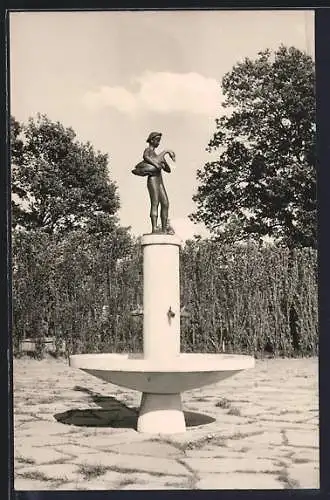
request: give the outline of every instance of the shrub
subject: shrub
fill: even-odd
[[[252,244],[240,247],[220,245],[209,241],[187,242],[180,254],[181,302],[190,311],[190,317],[181,320],[181,351],[188,352],[230,352],[258,354],[268,352],[278,356],[315,355],[318,349],[317,256],[315,250],[305,249],[290,250],[276,247],[260,248]],[[58,350],[64,339],[68,353],[142,351],[142,316],[131,316],[132,311],[142,304],[142,252],[139,244],[123,245],[113,236],[101,241],[76,230],[60,240],[40,232],[15,234],[13,240],[13,329],[15,352],[21,339],[31,337],[38,340],[39,350],[42,349],[43,323],[47,322],[49,334],[54,336]]]

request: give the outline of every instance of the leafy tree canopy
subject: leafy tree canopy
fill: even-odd
[[[269,50],[261,51],[255,60],[247,59],[238,63],[222,79],[222,91],[225,99],[223,104],[224,114],[216,120],[216,131],[209,143],[208,150],[215,158],[198,171],[197,175],[200,185],[193,199],[197,204],[196,212],[190,216],[192,220],[203,222],[215,234],[228,242],[250,239],[260,240],[264,235],[289,246],[316,246],[316,172],[315,143],[315,68],[312,58],[296,48],[282,46],[273,53]]]
[[[78,141],[72,128],[65,128],[60,122],[52,122],[46,115],[38,115],[36,119],[30,119],[26,125],[18,123],[13,116],[11,120],[11,142],[13,209],[13,227],[21,226],[27,229],[42,229],[51,234],[60,234],[71,229],[83,228],[93,233],[107,233],[113,230],[118,223],[116,213],[120,207],[116,184],[110,180],[108,170],[108,155],[95,152],[91,144]]]

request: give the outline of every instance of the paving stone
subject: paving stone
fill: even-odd
[[[182,465],[174,460],[171,460],[167,458],[163,458],[146,456],[141,456],[110,453],[103,453],[101,452],[97,454],[86,454],[72,459],[73,463],[84,465],[98,465],[106,467],[132,471],[145,471],[159,474],[180,475],[187,474],[186,468]]]
[[[237,471],[242,472],[270,472],[278,470],[271,459],[256,459],[252,460],[248,457],[236,458],[225,457],[225,458],[210,460],[207,458],[190,458],[184,459],[184,462],[195,471],[202,473],[205,472],[215,473],[226,472],[233,472]]]
[[[253,446],[253,447],[263,444],[269,445],[280,445],[283,443],[283,439],[282,435],[280,431],[276,432],[268,432],[266,431],[262,433],[240,438],[239,440],[239,445],[243,447],[246,446]],[[227,440],[227,447],[237,446],[236,440]]]
[[[65,445],[61,445],[56,448],[56,451],[60,451],[64,454],[69,456],[70,457],[74,456],[78,456],[82,454],[87,454],[91,453],[92,454],[96,454],[100,452],[98,450],[91,447],[80,446],[76,444],[63,444]]]
[[[177,485],[169,486],[168,485],[155,482],[150,482],[145,484],[137,483],[124,485],[123,487],[119,487],[120,490],[164,490],[189,489],[186,487],[181,485]]]
[[[283,489],[283,485],[276,478],[276,477],[270,474],[252,473],[229,473],[223,474],[212,474],[202,477],[200,481],[196,485],[196,489]]]
[[[281,445],[270,444],[266,441],[264,442],[260,442],[254,441],[252,436],[251,438],[243,439],[236,440],[226,441],[226,449],[231,452],[248,451],[248,455],[255,458],[259,455],[267,456],[269,452],[269,459],[277,456],[281,457],[289,453],[293,454],[292,448]]]
[[[20,425],[29,421],[33,421],[38,420],[38,417],[30,412],[24,413],[23,412],[19,414],[14,414],[14,424],[16,425]]]
[[[50,410],[52,411],[46,412],[36,412],[36,418],[40,420],[52,422],[56,422],[56,420],[54,416],[54,414],[58,413],[59,410],[55,409]]]
[[[187,489],[189,482],[189,478],[182,476],[177,477],[159,476],[158,477],[142,473],[137,475],[122,476],[122,480],[118,484],[118,489],[127,489],[131,490],[138,489],[144,489],[148,490],[153,489]]]
[[[136,490],[161,489],[167,490],[168,489],[166,486],[157,484],[155,485],[150,486],[150,482],[149,484],[143,483],[129,483],[118,487],[119,490]]]
[[[86,481],[80,482],[76,489],[83,490],[113,490],[117,489],[115,484],[110,483],[106,483],[101,480],[98,477],[96,480],[92,481]]]
[[[26,460],[31,460],[37,464],[41,464],[60,460],[65,461],[71,458],[69,454],[59,452],[54,449],[50,447],[37,448],[28,446],[23,444],[16,449],[16,455],[17,459]]]
[[[16,477],[14,483],[14,489],[17,491],[23,491],[34,490],[32,491],[48,490],[52,485],[44,481],[35,480]]]
[[[126,478],[128,474],[124,472],[115,471],[111,470],[107,470],[100,478],[105,483],[119,483],[125,476]],[[128,475],[131,476],[131,474]]]
[[[267,458],[273,460],[275,465],[279,462],[286,462],[291,463],[291,459],[289,457],[288,452],[284,451],[279,447],[268,447],[265,445],[260,445],[253,448],[252,446],[249,450],[246,455],[252,460],[256,458]]]
[[[74,482],[80,479],[79,468],[77,465],[71,464],[65,463],[67,464],[55,464],[39,465],[29,466],[22,469],[17,473],[17,477],[27,475],[36,475],[40,474],[46,477],[50,480],[56,480],[61,479],[69,481]]]
[[[185,452],[185,458],[207,458],[211,459],[222,458],[241,458],[245,456],[244,453],[237,450],[231,450],[233,449],[218,446],[213,448],[209,447],[207,448],[187,450]]]
[[[79,482],[66,482],[61,484],[57,484],[56,486],[56,490],[75,491],[78,489],[79,489],[79,485],[81,484],[80,480]],[[32,487],[31,489],[33,489]]]
[[[257,432],[261,434],[265,429],[259,422],[255,422],[247,424],[241,425],[237,425],[236,426],[234,422],[230,422],[225,425],[221,425],[221,429],[218,429],[218,435],[222,437],[227,440],[234,439],[240,439],[250,436],[248,435],[254,436]]]
[[[273,414],[263,415],[261,416],[262,420],[275,421],[280,422],[284,424],[287,423],[296,423],[300,421],[302,417],[303,413],[296,413],[292,412],[294,413]]]
[[[312,428],[311,424],[306,423],[296,422],[288,422],[276,421],[272,419],[268,419],[266,418],[260,417],[255,425],[258,425],[259,428],[266,430],[274,429],[275,430],[279,430],[286,429],[284,430],[300,431],[300,430],[309,432]]]
[[[300,423],[307,423],[307,424],[317,428],[318,430],[319,428],[319,418],[315,416],[313,416],[301,420]]]
[[[258,417],[258,416],[263,414],[264,409],[262,407],[258,406],[250,405],[252,404],[242,406],[242,404],[240,404],[240,409],[242,416],[247,417]]]
[[[122,478],[122,474],[114,471],[106,471],[105,474],[89,479],[81,479],[79,482],[79,489],[94,490],[111,490],[118,489],[118,484]]]
[[[198,428],[193,428],[191,429],[187,429],[187,431],[183,433],[172,434],[174,435],[169,434],[165,436],[167,442],[172,443],[176,446],[180,447],[181,446],[185,446],[188,444],[198,442],[201,438],[202,440],[209,435],[211,438],[216,437],[220,430],[216,429],[217,432],[211,431],[205,432],[205,430]],[[158,439],[163,439],[160,435]],[[219,440],[221,437],[219,434]]]
[[[129,432],[127,429],[127,432],[111,432],[108,434],[100,435],[96,435],[92,433],[87,436],[79,436],[79,434],[71,438],[71,443],[80,446],[88,448],[92,448],[98,451],[111,452],[114,446],[123,444],[127,445],[129,443],[146,442],[149,438],[145,434],[139,433],[135,431]]]
[[[182,455],[182,452],[172,445],[167,443],[163,443],[160,441],[145,441],[143,442],[136,442],[111,446],[111,451],[119,453],[137,455],[149,456],[158,457],[169,457]]]
[[[215,414],[216,417],[218,421],[218,425],[225,426],[229,425],[231,426],[240,427],[246,425],[248,425],[249,418],[244,416],[244,417],[229,414],[228,411],[224,412],[223,413],[223,409],[220,413],[219,409]]]
[[[288,469],[288,476],[290,479],[298,482],[300,488],[305,488],[307,489],[314,488],[318,489],[320,487],[319,482],[319,469],[315,467],[315,465],[311,463],[304,464],[295,464],[291,465]]]
[[[319,449],[317,448],[295,448],[292,457],[292,462],[295,463],[301,462],[299,463],[307,462],[305,463],[311,462],[316,465],[320,464],[319,463]],[[289,449],[292,450],[292,448]]]
[[[304,447],[306,446],[318,448],[319,446],[319,434],[314,432],[306,432],[299,430],[286,430],[286,434],[289,444],[293,446],[299,446]]]
[[[31,473],[46,470],[51,476],[42,489],[91,489],[94,482],[104,489],[117,488],[114,476],[121,480],[131,476],[134,469],[134,485],[140,484],[147,479],[148,488],[174,489],[168,484],[178,484],[177,488],[192,488],[191,475],[188,469],[170,458],[180,452],[174,446],[185,447],[191,443],[193,447],[186,450],[186,459],[195,461],[196,471],[201,477],[201,481],[207,478],[226,477],[230,488],[236,488],[245,480],[242,472],[232,472],[245,464],[244,471],[256,471],[247,475],[250,481],[264,477],[264,481],[277,481],[275,472],[285,463],[295,476],[304,475],[303,465],[307,476],[318,464],[318,386],[317,379],[318,363],[316,359],[283,359],[257,360],[255,368],[217,384],[184,393],[184,409],[216,417],[215,422],[197,427],[188,427],[187,432],[177,435],[158,436],[159,442],[153,443],[149,436],[138,433],[132,428],[109,427],[107,404],[121,409],[121,402],[130,407],[139,405],[141,395],[135,391],[126,390],[94,378],[91,386],[91,377],[79,370],[72,369],[62,360],[47,359],[40,361],[28,359],[14,360],[15,454],[18,458],[23,449],[28,449],[49,450],[48,459],[52,453],[63,463],[40,466],[15,463],[15,474],[20,481],[30,482],[28,489],[34,490],[40,479],[19,478],[18,474],[30,469]],[[102,465],[114,468],[88,481],[68,467],[76,465],[79,471],[79,464],[82,459],[89,466],[97,465],[96,456]],[[54,416],[70,414],[69,410],[75,410],[77,415],[90,417],[89,422],[93,427],[70,425],[58,422]],[[240,409],[241,416],[229,415],[227,411],[214,405],[223,398],[229,399],[231,406]],[[273,474],[260,474],[258,467],[266,462],[271,464]],[[70,475],[62,485],[54,481],[67,470]],[[281,444],[282,428],[290,440],[288,445]],[[92,399],[92,394],[103,396],[96,405]],[[95,426],[95,415],[102,417],[101,425]],[[216,440],[224,440],[226,447],[212,444]],[[230,486],[230,476],[235,477],[234,486]],[[216,469],[212,475],[207,463]],[[118,406],[109,398],[117,398]],[[110,480],[104,480],[107,474],[112,475]],[[166,476],[167,470],[176,475]],[[127,414],[132,416],[132,410],[128,409]],[[86,424],[86,419],[82,418],[81,424]],[[256,436],[255,431],[264,432]]]
[[[48,422],[38,420],[40,421],[25,423],[20,426],[20,434],[28,436],[39,435],[48,436],[58,434],[64,434],[70,432],[70,426],[60,423],[56,422]]]
[[[73,433],[62,435],[52,435],[48,437],[46,435],[36,436],[20,436],[15,433],[14,438],[14,442],[15,450],[19,451],[20,446],[23,446],[27,448],[42,448],[47,447],[60,448],[66,444],[70,444],[75,442],[77,435]]]

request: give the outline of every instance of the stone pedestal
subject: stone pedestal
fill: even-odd
[[[179,250],[181,243],[180,239],[173,235],[161,234],[149,234],[143,236],[141,242],[143,249],[143,281],[144,285],[143,306],[144,358],[149,359],[169,362],[180,354],[180,295],[179,272]]]
[[[186,429],[184,414],[182,410],[181,397],[180,393],[170,394],[161,394],[143,393],[142,395],[137,427],[138,432],[154,434],[171,434],[184,432]]]
[[[185,420],[181,404],[181,393],[205,385],[216,383],[240,371],[254,367],[254,359],[248,356],[216,354],[180,354],[180,297],[179,274],[179,252],[181,241],[175,235],[157,234],[149,234],[142,237],[144,264],[143,326],[144,350],[143,355],[117,354],[113,353],[81,354],[70,356],[70,365],[108,382],[142,392],[142,396],[137,426],[139,432],[154,434],[167,434],[180,433],[186,430]]]

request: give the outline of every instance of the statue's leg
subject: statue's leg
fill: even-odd
[[[150,211],[150,215],[152,227],[152,231],[153,233],[157,232],[158,207],[159,203],[159,176],[149,176],[148,178],[147,185],[150,197],[151,208]]]
[[[161,206],[161,210],[160,214],[161,218],[162,230],[165,233],[167,229],[168,219],[169,203],[167,194],[163,183],[161,179],[159,191],[160,193],[159,197]]]

